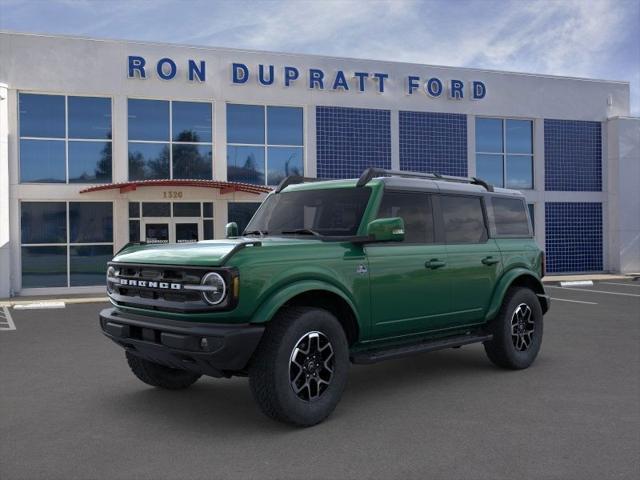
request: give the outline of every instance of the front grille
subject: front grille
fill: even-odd
[[[109,295],[118,305],[135,307],[163,311],[176,312],[210,310],[209,306],[203,299],[200,291],[188,290],[190,286],[200,285],[202,277],[212,269],[207,268],[140,265],[111,263],[108,265],[116,270],[113,275],[108,279]]]

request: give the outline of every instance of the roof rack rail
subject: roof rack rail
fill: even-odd
[[[420,178],[452,182],[475,184],[484,187],[487,191],[492,192],[494,191],[493,186],[483,180],[476,177],[466,178],[468,177],[461,177],[442,175],[435,173],[427,173],[393,170],[373,168],[367,168],[362,174],[358,180],[357,187],[364,187],[372,178],[384,176],[384,177],[393,176],[411,178]]]
[[[309,182],[313,182],[322,181],[322,179],[307,177],[300,176],[296,175],[289,175],[282,180],[275,189],[275,193],[279,193],[285,188],[290,185],[304,183]]]

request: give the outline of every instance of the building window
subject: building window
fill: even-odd
[[[210,240],[214,239],[214,225],[213,202],[203,202],[203,240]]]
[[[496,186],[518,189],[533,189],[533,122],[529,120],[490,118],[477,117],[476,122],[476,176]]]
[[[550,273],[570,273],[596,271],[603,271],[603,213],[602,204],[598,202],[546,202],[545,207],[545,216],[546,270]]]
[[[235,222],[238,226],[239,233],[242,233],[257,210],[260,207],[261,203],[249,202],[228,202],[228,222]]]
[[[213,179],[213,163],[212,104],[203,102],[186,102],[138,99],[128,99],[128,146],[129,180],[168,179]]]
[[[328,106],[317,106],[316,111],[317,175],[319,179],[358,178],[366,168],[371,167],[391,169],[391,115],[389,110],[340,107]]]
[[[258,184],[276,185],[288,175],[303,175],[304,167],[303,109],[299,107],[291,107],[227,104],[227,177],[229,181]]]
[[[21,234],[22,288],[86,286],[103,285],[106,271],[106,264],[113,256],[113,207],[111,202],[21,202]]]
[[[545,191],[602,191],[602,122],[545,119],[544,124],[545,180]]]
[[[467,173],[467,116],[463,114],[428,112],[399,111],[399,143],[400,165],[401,170],[433,173],[466,177]]]
[[[110,183],[112,179],[112,150],[111,99],[103,97],[86,97],[54,95],[19,93],[20,154],[20,183]]]

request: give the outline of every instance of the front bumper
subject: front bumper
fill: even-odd
[[[245,324],[205,324],[171,320],[122,312],[115,308],[109,308],[101,311],[99,316],[101,329],[106,336],[131,353],[153,362],[173,368],[178,368],[216,377],[229,376],[234,373],[240,373],[244,371],[264,332],[264,326]]]

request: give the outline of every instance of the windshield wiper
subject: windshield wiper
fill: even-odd
[[[266,231],[258,230],[250,230],[252,231],[247,231],[243,232],[243,236],[252,235],[258,235],[261,237],[263,237],[267,235],[269,233],[265,230]]]
[[[281,234],[301,234],[312,235],[318,237],[322,237],[323,235],[316,231],[311,229],[305,228],[300,228],[302,229],[288,230],[282,231]]]

